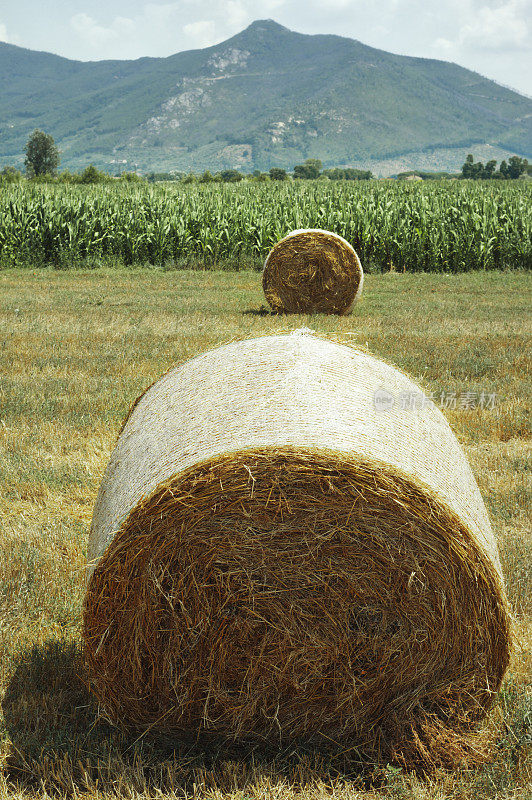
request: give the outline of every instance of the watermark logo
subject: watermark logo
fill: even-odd
[[[460,392],[448,391],[423,393],[414,391],[404,392],[395,395],[382,386],[375,390],[373,397],[373,405],[376,413],[383,413],[395,410],[400,411],[407,411],[420,410],[434,404],[445,410],[470,410],[479,408],[483,410],[494,410],[498,404],[498,397],[496,393],[469,391]]]
[[[395,402],[395,397],[387,390],[381,387],[376,390],[374,394],[373,402],[375,410],[379,413],[390,411],[393,409]]]

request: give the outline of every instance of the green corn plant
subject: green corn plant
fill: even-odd
[[[163,265],[181,264],[203,268],[228,267],[246,262],[248,255],[258,266],[275,242],[295,228],[321,227],[340,234],[354,245],[366,270],[459,272],[469,270],[532,267],[532,188],[523,181],[493,182],[427,182],[411,185],[406,183],[306,181],[279,183],[129,185],[120,183],[91,186],[8,184],[0,186],[0,266],[77,266],[97,257],[98,262]]]

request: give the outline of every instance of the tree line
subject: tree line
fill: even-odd
[[[283,168],[275,167],[270,168],[268,172],[255,171],[249,175],[245,174],[234,169],[223,170],[213,175],[208,169],[200,175],[191,173],[177,177],[185,183],[197,181],[201,183],[220,182],[238,182],[247,178],[260,182],[265,181],[285,181],[291,179],[311,180],[321,178],[333,180],[368,180],[374,177],[371,172],[352,168],[344,168],[324,169],[320,159],[307,159],[302,165],[295,165],[292,174]],[[161,179],[156,173],[148,173],[147,180],[156,180]]]
[[[284,168],[272,167],[267,173],[256,170],[249,176],[235,169],[226,169],[213,174],[208,169],[198,176],[194,173],[163,173],[149,172],[144,178],[149,182],[168,180],[179,180],[184,183],[238,182],[245,179],[252,179],[258,181],[285,181],[291,179],[315,179],[321,177],[333,180],[368,180],[374,177],[371,172],[350,168],[337,168],[324,170],[320,159],[307,159],[304,164],[296,165],[291,176]],[[56,178],[62,182],[85,184],[102,183],[119,177],[128,181],[143,180],[137,173],[126,172],[114,177],[99,170],[92,164],[87,167],[80,173],[72,173],[67,170],[57,175],[60,159],[60,153],[51,135],[36,129],[26,143],[24,165],[27,178],[44,180]],[[0,173],[0,178],[7,182],[14,182],[22,179],[22,173],[15,168],[7,166]]]
[[[474,163],[474,158],[472,154],[468,154],[461,170],[461,177],[465,179],[482,180],[501,179],[505,180],[512,179],[518,179],[525,173],[530,174],[530,166],[526,158],[521,158],[517,156],[513,156],[507,160],[502,160],[499,168],[497,171],[497,160],[491,160],[484,164],[480,161]]]
[[[91,164],[78,174],[66,170],[57,175],[60,159],[60,153],[51,135],[36,129],[26,143],[24,165],[27,178],[42,181],[55,181],[78,184],[96,184],[121,179],[128,182],[136,182],[145,180],[149,182],[178,180],[183,183],[235,183],[246,179],[259,182],[268,181],[309,180],[323,179],[337,181],[352,181],[369,180],[374,177],[371,171],[352,168],[336,168],[324,169],[320,159],[309,158],[302,164],[295,165],[292,174],[280,167],[271,167],[267,173],[256,170],[251,174],[246,174],[234,169],[222,170],[213,174],[210,170],[205,170],[202,174],[173,172],[149,172],[143,178],[135,172],[124,172],[117,176],[111,176]],[[480,161],[475,162],[472,154],[468,154],[459,174],[414,171],[395,176],[399,178],[415,175],[424,179],[450,177],[477,180],[500,179],[506,180],[519,178],[525,173],[532,174],[532,167],[525,158],[514,156],[502,161],[497,171],[497,160],[491,160],[484,164]],[[0,181],[15,182],[22,179],[22,172],[8,165],[0,171]]]

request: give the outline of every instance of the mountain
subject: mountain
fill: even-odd
[[[273,165],[290,168],[308,157],[321,158],[325,166],[369,167],[380,173],[412,168],[456,168],[471,150],[478,157],[532,156],[532,100],[464,68],[448,62],[390,54],[347,38],[331,35],[301,35],[269,20],[257,21],[227,41],[205,49],[184,52],[165,58],[143,58],[133,61],[80,62],[0,42],[0,164],[22,164],[25,141],[35,127],[52,134],[62,153],[62,167],[79,168],[91,163],[115,173],[123,168],[145,170],[266,169]]]

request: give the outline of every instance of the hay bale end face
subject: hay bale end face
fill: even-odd
[[[465,755],[473,726],[484,716],[502,680],[509,658],[509,622],[497,551],[483,502],[462,450],[441,413],[428,399],[409,411],[388,400],[421,390],[398,370],[362,352],[300,333],[236,342],[199,356],[169,372],[138,400],[120,435],[99,492],[91,530],[83,636],[93,689],[112,720],[144,728],[281,741],[301,739],[356,746],[381,757],[447,763]]]
[[[274,245],[266,260],[263,273],[263,288],[267,300],[273,311],[288,313],[320,313],[346,315],[361,295],[363,284],[363,271],[358,255],[349,243],[339,235],[320,229],[295,230]]]

